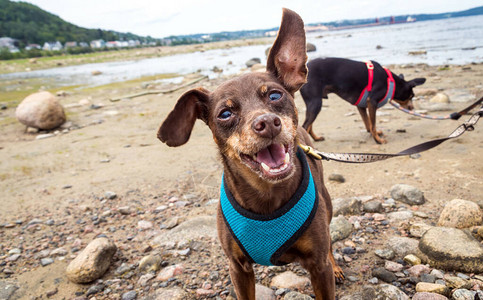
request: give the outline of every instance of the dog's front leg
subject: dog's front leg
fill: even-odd
[[[311,263],[305,264],[304,268],[310,273],[311,281],[312,286],[317,300],[335,300],[335,280],[333,268],[331,262],[326,260],[318,263]]]
[[[367,108],[357,107],[363,121],[367,132],[371,132],[369,120],[367,114]]]
[[[369,120],[370,122],[370,130],[371,134],[376,142],[379,144],[385,144],[386,140],[380,137],[382,134],[383,136],[382,131],[377,131],[376,128],[376,106],[373,105],[371,101],[368,101]]]
[[[252,265],[247,262],[243,262],[235,260],[232,260],[229,267],[231,280],[234,286],[237,297],[238,300],[255,300],[255,277]]]

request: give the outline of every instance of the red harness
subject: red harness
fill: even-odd
[[[357,101],[354,105],[363,108],[367,108],[367,101],[369,97],[369,93],[373,90],[372,89],[374,74],[374,66],[371,61],[366,61],[366,65],[368,70],[368,83],[366,87],[362,91]],[[391,72],[386,68],[383,69],[386,71],[387,77],[387,89],[386,94],[378,103],[378,108],[386,104],[389,100],[393,98],[395,90],[395,81],[393,77]]]

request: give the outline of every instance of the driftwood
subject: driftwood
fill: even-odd
[[[155,94],[166,94],[174,92],[178,90],[186,87],[203,80],[209,78],[207,77],[209,76],[205,75],[198,78],[179,86],[171,89],[165,90],[156,90],[146,91],[134,94],[121,96],[120,97],[112,98],[109,100],[112,102],[116,102],[122,99],[129,99],[146,95]]]

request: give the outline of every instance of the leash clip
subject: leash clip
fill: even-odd
[[[299,143],[299,145],[306,154],[311,156],[316,159],[320,160],[325,159],[325,160],[329,160],[328,158],[324,157],[319,154],[311,147],[310,146]]]
[[[463,123],[463,125],[466,131],[473,131],[474,129],[474,128],[473,124],[468,123],[464,122],[466,123]]]

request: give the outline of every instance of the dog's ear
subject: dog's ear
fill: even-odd
[[[403,74],[399,74],[399,76],[398,77],[404,80],[404,75]]]
[[[202,120],[207,123],[208,114],[207,107],[210,92],[203,88],[198,88],[187,91],[179,98],[174,108],[163,122],[158,131],[157,136],[161,141],[172,147],[183,145],[188,141],[195,122],[197,118]]]
[[[296,13],[284,7],[281,25],[276,39],[270,50],[267,61],[267,71],[273,74],[285,87],[292,95],[306,82],[307,72],[306,61],[307,63],[306,42],[304,24],[300,16]]]
[[[424,84],[426,80],[425,78],[416,78],[410,81],[408,81],[408,84],[412,87],[418,86]]]

